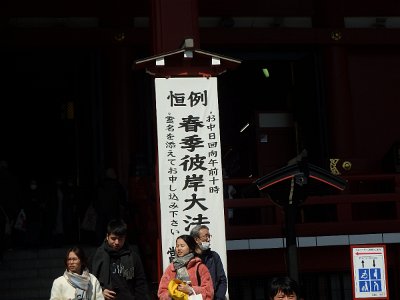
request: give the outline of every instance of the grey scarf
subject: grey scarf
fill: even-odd
[[[177,273],[176,278],[177,278],[183,281],[190,281],[190,278],[186,267],[188,263],[194,256],[194,254],[193,253],[189,253],[182,257],[177,257],[173,260],[173,264],[175,269]]]
[[[66,270],[64,273],[64,276],[69,283],[75,288],[75,296],[74,300],[86,300],[91,299],[92,293],[91,283],[90,279],[90,275],[88,269],[85,269],[82,273],[82,275],[76,274],[78,273],[73,273]]]

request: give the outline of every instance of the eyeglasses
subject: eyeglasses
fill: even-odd
[[[79,261],[79,258],[68,258],[67,261],[73,261],[74,262]]]

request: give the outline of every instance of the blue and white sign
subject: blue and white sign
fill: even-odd
[[[386,250],[384,245],[372,245],[354,246],[351,246],[352,269],[353,287],[353,299],[388,299],[386,261]]]

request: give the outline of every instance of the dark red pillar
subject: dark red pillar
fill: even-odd
[[[197,0],[151,0],[151,18],[153,49],[154,54],[158,54],[164,52],[179,49],[186,38],[193,38],[195,48],[199,48],[198,8]]]
[[[152,49],[154,55],[176,50],[182,47],[183,42],[187,39],[193,39],[195,49],[199,47],[198,9],[197,0],[151,0],[151,15],[152,37]],[[160,231],[157,238],[158,256],[157,255],[158,266],[158,274],[157,278],[160,278],[163,270],[162,269]],[[159,221],[159,207],[157,207],[157,215]],[[158,196],[157,194],[157,205],[158,203]],[[154,237],[147,237],[151,239]],[[156,174],[158,173],[156,169]]]
[[[327,105],[329,154],[331,158],[349,159],[353,156],[354,131],[353,120],[353,116],[348,69],[348,56],[347,49],[344,45],[340,45],[340,41],[342,37],[342,30],[344,27],[344,17],[339,4],[339,8],[336,2],[332,1],[316,1],[317,18],[313,20],[313,26],[323,28],[331,28],[331,44],[327,45],[322,49],[323,63],[323,71],[325,75],[325,86]]]
[[[331,158],[347,159],[353,157],[353,145],[354,139],[353,132],[354,128],[353,123],[352,102],[351,102],[349,78],[348,74],[347,51],[343,46],[337,46],[331,45],[324,48],[324,59],[326,79],[326,93],[328,116],[329,135],[330,145],[330,152]]]
[[[131,77],[131,63],[133,59],[133,52],[131,48],[120,46],[115,46],[108,49],[109,59],[109,65],[110,91],[108,104],[104,109],[105,118],[108,119],[110,131],[106,133],[108,137],[106,141],[106,147],[111,155],[105,163],[109,164],[104,167],[113,167],[117,172],[119,179],[124,186],[128,185],[130,155],[130,137],[132,133],[130,130],[130,120],[129,116],[132,109],[132,87],[130,79]]]

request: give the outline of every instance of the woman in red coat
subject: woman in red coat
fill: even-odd
[[[176,248],[175,246],[176,257],[167,268],[161,278],[158,291],[158,296],[160,300],[168,300],[172,299],[168,286],[173,279],[178,279],[182,282],[177,284],[177,290],[188,295],[197,294],[201,294],[204,300],[212,300],[214,295],[214,291],[211,276],[206,266],[201,261],[199,257],[201,251],[198,245],[192,236],[188,235],[181,235],[176,240]]]

